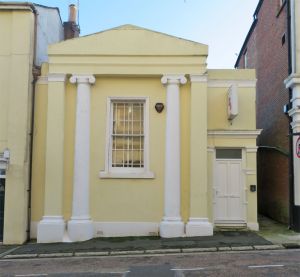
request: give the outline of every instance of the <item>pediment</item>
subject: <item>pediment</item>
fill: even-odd
[[[208,46],[204,44],[199,43],[180,38],[157,32],[132,25],[122,25],[122,26],[104,31],[54,44],[49,47],[49,55],[90,55],[108,55],[133,56],[207,56],[208,52]]]

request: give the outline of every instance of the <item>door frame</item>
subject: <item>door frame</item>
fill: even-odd
[[[246,227],[247,221],[247,214],[248,206],[247,195],[246,176],[245,172],[246,164],[246,152],[245,148],[241,147],[215,147],[213,153],[213,180],[212,193],[212,197],[213,213],[212,211],[214,225],[220,226],[241,227]],[[240,191],[242,195],[241,194],[242,201],[241,199],[241,203],[243,210],[243,220],[237,221],[216,221],[215,214],[216,216],[216,210],[215,212],[216,204],[216,185],[217,161],[240,161],[241,163],[241,187]],[[216,155],[216,151],[219,149],[237,149],[241,150],[241,159],[217,159]]]

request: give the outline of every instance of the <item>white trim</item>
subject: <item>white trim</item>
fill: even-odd
[[[238,80],[234,79],[236,80],[208,80],[208,87],[211,88],[228,88],[231,86],[235,85],[240,88],[255,88],[257,80]]]
[[[291,109],[288,111],[289,116],[292,117],[295,115],[300,114],[300,109],[297,107],[295,107]]]
[[[48,77],[46,76],[39,76],[37,82],[38,85],[46,85],[50,82],[48,82]]]
[[[50,82],[66,82],[66,76],[67,78],[66,74],[53,73],[49,73],[47,77],[49,83]]]
[[[214,153],[215,151],[215,147],[207,147],[207,152],[209,152]]]
[[[288,78],[284,80],[284,84],[286,85],[286,88],[293,88],[298,85],[300,85],[300,74],[294,74],[296,73],[292,74],[288,77]]]
[[[256,173],[257,173],[255,169],[243,169],[244,173],[247,175],[256,175]]]
[[[208,218],[193,218],[191,217],[186,225],[186,235],[187,237],[206,236],[212,236],[213,234],[213,224],[209,222]]]
[[[190,76],[190,81],[193,83],[207,83],[208,79],[208,75],[206,74],[192,74],[188,75]]]
[[[258,147],[246,147],[246,153],[257,153]]]
[[[94,226],[94,237],[116,237],[137,236],[158,236],[159,230],[159,223],[155,222],[93,222]]]
[[[105,169],[99,172],[99,178],[131,178],[135,179],[140,178],[150,179],[155,178],[155,174],[150,171],[150,167],[149,144],[149,139],[150,135],[149,128],[149,96],[141,96],[139,97],[107,97],[106,124],[106,135],[105,158]],[[110,166],[111,156],[110,146],[111,142],[112,112],[112,103],[115,101],[144,101],[144,168],[116,168],[115,167],[113,171]]]
[[[65,223],[63,217],[64,216],[43,216],[42,220],[38,223],[37,230],[37,242],[40,243],[46,243],[63,242],[63,240],[65,229]]]
[[[93,221],[93,237],[113,237],[136,236],[159,236],[159,222],[111,222]],[[34,221],[31,222],[30,237],[32,239],[36,239],[37,237],[38,222]]]
[[[220,130],[222,131],[214,130],[208,130],[208,136],[211,137],[217,136],[220,137],[231,137],[248,139],[249,138],[253,138],[253,139],[257,138],[257,136],[261,134],[262,130],[260,129],[256,130]]]
[[[253,231],[259,231],[259,224],[255,222],[256,223],[250,222],[248,223],[247,224],[247,228]]]

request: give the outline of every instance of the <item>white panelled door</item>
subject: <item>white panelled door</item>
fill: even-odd
[[[215,189],[214,210],[214,214],[215,224],[238,225],[245,223],[246,219],[245,217],[244,184],[242,177],[242,161],[237,159],[238,160],[220,160],[216,159],[215,178]]]

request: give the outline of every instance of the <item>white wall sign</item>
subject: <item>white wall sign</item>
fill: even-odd
[[[232,85],[229,89],[227,94],[228,102],[228,120],[233,120],[238,114],[238,90],[236,85]]]

